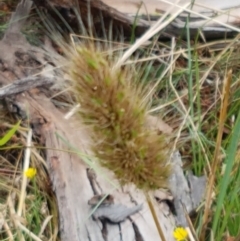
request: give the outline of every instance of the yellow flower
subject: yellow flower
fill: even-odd
[[[178,241],[186,241],[188,237],[188,234],[186,229],[182,227],[177,227],[176,229],[175,227],[173,234],[174,238]]]
[[[32,179],[36,174],[36,168],[28,168],[24,173],[27,178]]]

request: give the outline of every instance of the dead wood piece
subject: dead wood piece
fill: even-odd
[[[34,119],[37,121],[36,114],[45,116],[47,121],[44,123],[39,123],[38,128],[41,128],[41,133],[45,140],[45,145],[49,148],[46,152],[47,162],[53,189],[56,195],[58,203],[60,220],[60,227],[61,239],[66,241],[75,240],[89,240],[89,234],[93,238],[90,240],[103,240],[101,232],[97,227],[97,223],[88,218],[90,209],[86,201],[92,196],[91,188],[87,179],[85,169],[86,169],[81,160],[77,155],[64,151],[70,148],[65,144],[64,140],[71,141],[75,140],[81,143],[81,139],[77,139],[75,135],[80,132],[72,129],[70,123],[65,121],[63,115],[55,109],[55,107],[49,100],[39,97],[39,101],[41,98],[41,106],[38,105],[38,100],[32,100],[31,103],[32,108],[30,108],[32,113],[35,111]]]
[[[89,139],[84,129],[79,120],[73,117],[66,121],[63,113],[56,109],[49,99],[37,93],[33,96],[26,93],[15,98],[26,107],[25,111],[28,113],[29,120],[35,134],[39,135],[46,148],[46,159],[52,186],[57,198],[59,210],[61,239],[65,241],[72,240],[80,241],[93,240],[98,241],[115,239],[113,240],[127,240],[141,240],[160,240],[158,233],[147,205],[144,194],[135,188],[123,191],[117,190],[113,191],[111,184],[113,182],[119,186],[112,173],[104,169],[104,175],[98,177],[99,186],[96,185],[98,193],[111,193],[116,201],[116,203],[122,203],[121,206],[113,206],[108,210],[98,210],[95,217],[107,217],[106,216],[117,224],[113,225],[108,223],[104,224],[99,221],[95,221],[89,216],[91,212],[91,208],[88,204],[88,200],[92,198],[93,194],[93,190],[88,179],[89,174],[85,171],[87,167],[82,160],[77,154],[71,153],[75,150],[89,154]],[[156,201],[155,206],[161,223],[162,223],[168,241],[173,241],[172,232],[174,225],[173,215],[165,216],[159,204]],[[103,176],[107,176],[111,182],[104,180]],[[96,175],[92,173],[91,177],[96,181]],[[138,203],[143,203],[144,209],[140,209],[141,205]],[[134,207],[130,211],[128,207]],[[131,214],[131,222],[128,218]]]
[[[102,28],[104,22],[105,28],[109,25],[109,20],[114,21],[114,26],[117,25],[121,27],[126,35],[132,34],[133,26],[135,31],[135,36],[138,37],[141,35],[167,12],[169,17],[175,12],[182,8],[186,4],[187,0],[180,0],[177,4],[175,0],[162,1],[156,0],[114,0],[97,0],[93,1],[83,0],[78,0],[77,6],[71,1],[46,0],[42,1],[38,0],[33,1],[38,5],[42,5],[54,14],[52,10],[53,5],[62,14],[64,18],[72,28],[76,28],[79,23],[78,21],[79,17],[74,16],[73,9],[80,9],[80,14],[83,21],[90,29],[94,25],[96,30]],[[222,38],[231,37],[235,36],[239,31],[238,27],[240,26],[239,13],[240,6],[237,0],[232,0],[223,4],[216,1],[196,0],[191,6],[180,14],[173,22],[168,24],[165,29],[160,35],[160,39],[170,38],[174,36],[178,37],[180,34],[184,39],[186,35],[186,24],[188,21],[188,26],[190,30],[190,37],[194,38],[200,33],[202,40]],[[92,21],[90,27],[88,22],[89,16],[88,17],[90,11]]]
[[[26,120],[27,119],[26,106],[22,105],[22,103],[18,102],[15,98],[7,97],[5,99],[4,97],[4,102],[2,103],[5,103],[6,109],[7,109],[9,113],[13,114],[13,117],[14,115],[16,119]]]
[[[102,198],[102,195],[99,195],[99,190],[101,194],[102,192],[101,188],[98,182],[97,181],[97,176],[95,171],[91,168],[87,168],[87,176],[93,191],[95,197],[101,196]],[[106,200],[108,197],[107,195]],[[109,196],[111,199],[110,195]]]
[[[9,26],[5,33],[3,38],[0,42],[0,59],[6,63],[7,63],[9,68],[13,68],[15,61],[15,53],[16,53],[18,49],[23,49],[27,50],[31,48],[31,46],[30,46],[21,32],[21,29],[25,22],[29,14],[32,5],[32,1],[28,0],[22,0],[18,5],[15,12],[12,15]]]
[[[0,89],[0,99],[5,97],[23,92],[27,91],[33,88],[43,86],[50,85],[54,82],[52,78],[50,78],[39,76],[30,76],[32,77],[27,77],[27,78],[15,81],[11,84],[5,86],[1,88]]]
[[[170,178],[170,189],[172,193],[174,198],[173,202],[174,206],[174,210],[176,211],[176,217],[177,225],[187,227],[188,225],[184,210],[186,209],[187,213],[190,213],[195,210],[203,199],[205,193],[206,187],[206,177],[204,176],[200,177],[196,177],[191,174],[186,178],[183,172],[182,167],[182,163],[180,155],[177,151],[173,156],[172,160],[173,166],[173,172]]]
[[[91,6],[96,9],[101,10],[105,15],[109,15],[112,18],[117,20],[123,23],[128,25],[132,25],[133,24],[135,20],[135,16],[131,16],[124,14],[126,13],[120,12],[116,9],[118,8],[113,8],[106,4],[102,1],[91,1]],[[149,27],[149,23],[146,21],[142,19],[138,19],[137,24],[140,27]],[[84,1],[86,7],[87,0],[83,1],[80,0],[79,2],[82,6]]]
[[[62,151],[70,148],[66,143],[72,143],[79,150],[86,150],[88,144],[85,142],[89,139],[84,136],[84,130],[79,122],[71,119],[66,122],[63,115],[51,104],[49,100],[39,96],[41,100],[41,107],[38,105],[36,113],[41,113],[46,116],[48,121],[42,124],[42,133],[45,137],[47,149],[47,160],[49,167],[49,171],[52,182],[53,188],[56,194],[58,202],[60,215],[61,235],[62,240],[94,240],[99,241],[114,238],[114,240],[134,240],[137,236],[142,238],[142,240],[160,240],[148,206],[144,204],[144,209],[139,211],[141,204],[131,209],[131,221],[127,220],[122,220],[129,216],[129,208],[121,207],[121,208],[127,214],[118,216],[121,209],[113,206],[107,210],[98,210],[95,217],[106,217],[106,212],[108,218],[118,223],[116,225],[106,224],[105,226],[97,221],[92,220],[89,216],[91,209],[88,204],[88,200],[92,198],[93,191],[88,179],[86,171],[86,167],[77,155]],[[112,191],[111,185],[99,176],[98,181],[105,193],[111,192],[118,203],[125,203],[121,206],[133,206],[129,193],[140,202],[147,204],[144,195],[140,199],[135,188],[128,192]],[[173,240],[172,233],[174,220],[168,217],[164,217],[156,202],[155,207],[158,211],[160,222],[164,222],[164,227],[167,227],[166,234],[169,240]],[[117,183],[108,171],[104,170],[105,174],[113,181]],[[38,98],[30,103],[36,107]]]
[[[31,9],[32,3],[32,1],[30,0],[21,0],[21,2],[17,5],[16,10],[12,15],[10,21],[8,28],[3,39],[4,41],[9,38],[8,34],[12,33],[17,34],[17,33],[21,34],[20,29],[21,31],[22,25],[23,27],[25,23],[27,18],[29,15]]]
[[[96,209],[93,214],[93,218],[96,220],[99,219],[106,219],[111,222],[114,223],[119,223],[125,220],[126,218],[139,211],[143,208],[143,205],[137,205],[133,207],[129,208],[121,204],[115,204],[114,201],[114,197],[111,195],[105,195],[103,194],[99,195],[94,195],[87,203],[93,207],[93,209]]]
[[[103,1],[98,0],[96,1],[81,0],[77,0],[78,2],[79,3],[75,4],[77,2],[73,1],[68,1],[48,0],[34,0],[34,3],[38,6],[43,6],[49,9],[50,11],[50,8],[54,7],[58,9],[66,9],[65,13],[70,9],[76,8],[79,9],[82,15],[83,20],[86,22],[87,16],[90,9],[91,15],[92,13],[93,22],[99,22],[100,11],[104,17],[109,17],[120,22],[125,24],[126,25],[132,25],[135,19],[135,16],[131,16],[127,15],[123,12],[118,11],[118,9],[111,6],[109,6],[108,2],[107,4]],[[138,19],[137,24],[139,26],[144,27],[148,27],[149,25],[150,24],[146,21],[142,19]],[[65,17],[67,17],[66,14]]]
[[[95,220],[98,219],[106,219],[113,223],[119,223],[125,221],[127,217],[128,217],[140,211],[143,207],[143,205],[138,205],[134,207],[129,208],[121,204],[111,204],[113,205],[104,206],[106,205],[98,207],[94,213],[93,212],[93,217]]]
[[[192,211],[196,209],[199,205],[200,203],[203,199],[206,189],[207,180],[206,176],[197,177],[192,174],[193,173],[189,171],[186,177],[188,182],[191,195],[192,205],[193,210]],[[191,210],[190,211],[191,213]]]
[[[112,195],[108,194],[109,195],[101,194],[99,195],[94,195],[88,202],[88,204],[94,207],[97,206],[108,206],[114,204],[114,197]]]

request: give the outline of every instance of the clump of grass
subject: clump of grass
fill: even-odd
[[[22,162],[26,163],[26,154],[24,154],[26,142],[25,138],[29,128],[19,126],[20,122],[14,125],[8,124],[7,125],[6,120],[15,123],[14,120],[0,109],[0,117],[1,121],[0,128],[0,191],[1,195],[0,202],[0,212],[2,223],[0,235],[0,240],[41,240],[51,236],[53,240],[57,240],[58,222],[57,206],[52,192],[48,190],[48,179],[46,171],[41,164],[43,161],[32,143],[32,153],[31,158],[28,159],[28,164],[35,172],[30,175],[25,173],[22,167]],[[32,170],[30,168],[26,170]]]
[[[214,46],[215,42],[206,44],[209,48],[209,56],[204,56],[201,52],[206,46],[196,42],[195,46],[189,46],[182,52],[186,60],[178,58],[174,63],[171,76],[172,84],[169,89],[167,78],[159,85],[161,92],[160,98],[164,97],[163,101],[171,103],[162,108],[158,107],[164,110],[166,114],[165,118],[172,127],[179,132],[177,143],[186,164],[186,159],[196,175],[202,175],[202,173],[209,175],[210,182],[207,187],[209,191],[207,197],[205,213],[200,210],[194,224],[198,236],[203,240],[222,240],[226,236],[237,236],[239,232],[238,222],[239,218],[239,207],[237,200],[239,174],[239,164],[235,159],[236,151],[239,144],[239,125],[239,89],[235,87],[239,86],[239,60],[231,49],[239,48],[235,38],[226,42],[226,45],[222,48],[215,51]],[[224,77],[229,69],[233,69],[232,82],[229,87],[230,90],[223,89]],[[222,105],[223,100],[227,99],[230,92],[229,101],[225,109],[225,114],[223,119],[220,114],[223,110]],[[175,49],[171,52],[178,53]],[[192,64],[187,65],[190,60]]]
[[[100,161],[102,165],[113,171],[122,184],[129,183],[133,183],[139,188],[147,190],[162,187],[166,187],[170,171],[170,166],[168,163],[169,153],[168,143],[165,137],[150,130],[145,127],[146,118],[148,107],[149,99],[145,97],[148,89],[135,81],[139,77],[131,67],[127,66],[120,68],[114,68],[115,60],[113,55],[107,55],[92,45],[88,47],[78,47],[73,55],[71,59],[70,72],[71,77],[74,82],[76,94],[81,106],[79,112],[83,120],[90,128],[93,140],[93,150],[96,156]]]

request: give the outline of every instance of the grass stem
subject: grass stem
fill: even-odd
[[[216,177],[217,167],[219,166],[219,162],[220,158],[219,157],[222,140],[223,133],[225,121],[226,120],[228,103],[230,91],[231,82],[232,78],[232,70],[229,70],[223,86],[222,93],[222,99],[220,115],[219,120],[219,127],[217,136],[215,152],[214,153],[213,162],[211,168],[211,173],[207,190],[206,200],[205,204],[205,208],[203,218],[203,222],[202,231],[200,237],[200,241],[204,241],[205,240],[205,236],[208,223],[209,214],[212,201],[212,192],[214,188],[215,179]]]
[[[149,208],[153,217],[154,221],[158,231],[160,237],[162,241],[166,241],[166,240],[161,227],[155,211],[151,198],[148,192],[145,193],[145,194]]]
[[[28,133],[27,140],[27,146],[25,150],[24,164],[23,171],[22,183],[21,188],[20,199],[17,212],[17,215],[20,216],[22,215],[22,211],[25,198],[26,194],[27,180],[27,176],[24,175],[24,172],[29,168],[30,160],[31,149],[32,133],[32,129],[30,129]]]

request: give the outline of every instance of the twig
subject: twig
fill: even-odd
[[[54,80],[51,78],[40,76],[32,76],[24,79],[18,80],[12,83],[1,88],[0,89],[0,98],[2,98],[10,95],[17,94],[22,92],[27,91],[31,89],[36,87],[48,85],[53,84]]]

